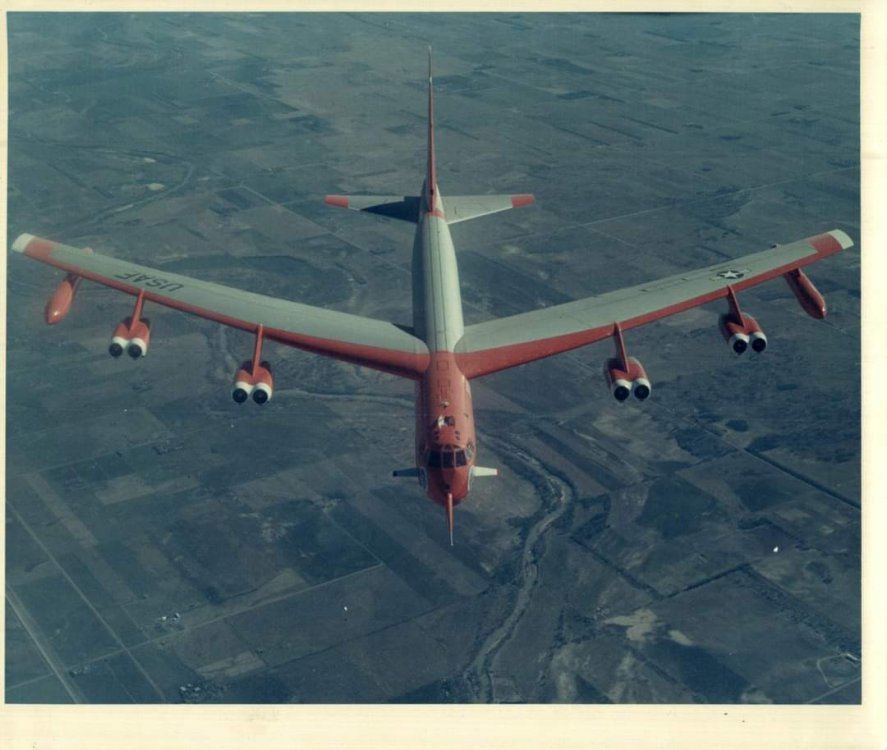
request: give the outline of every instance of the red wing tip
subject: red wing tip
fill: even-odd
[[[15,252],[24,253],[31,241],[35,239],[35,235],[24,233],[17,237],[11,248]]]
[[[511,197],[512,207],[515,208],[524,206],[532,204],[535,202],[535,197],[531,194],[521,194],[517,195],[514,195]]]
[[[836,229],[827,233],[840,244],[842,249],[847,249],[853,246],[853,241],[846,233],[841,230]]]
[[[833,230],[813,237],[808,240],[809,244],[819,253],[827,255],[846,249],[852,246],[853,242],[846,233],[840,230]]]
[[[337,195],[326,195],[324,201],[328,204],[334,206],[345,208],[349,208],[349,199],[347,196]]]

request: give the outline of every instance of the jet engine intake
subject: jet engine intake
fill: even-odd
[[[127,353],[131,358],[137,359],[144,356],[147,352],[150,339],[150,325],[148,321],[142,320],[135,324],[130,330],[131,338],[127,347]]]
[[[722,315],[720,319],[720,327],[722,334],[730,347],[737,354],[742,354],[751,346],[752,350],[758,353],[763,352],[767,346],[767,338],[760,326],[752,316],[741,313],[742,322],[737,322],[732,315]]]
[[[252,362],[244,362],[237,371],[235,375],[232,397],[236,403],[245,403],[251,396],[254,402],[261,405],[270,400],[273,394],[273,379],[268,362],[264,361],[253,371]]]
[[[252,366],[250,362],[244,362],[236,372],[234,380],[234,385],[232,393],[233,400],[237,403],[244,403],[252,393],[254,389],[254,380],[251,372]]]
[[[131,319],[127,318],[120,322],[114,330],[109,348],[109,354],[116,359],[126,351],[134,360],[143,357],[147,352],[151,333],[149,320],[143,319],[132,325]]]
[[[252,392],[252,397],[254,402],[261,405],[270,400],[273,394],[273,379],[268,362],[263,361],[260,366],[256,368],[254,379],[254,388]]]
[[[618,358],[612,358],[607,361],[604,367],[604,374],[613,397],[618,401],[623,402],[632,394],[639,400],[644,400],[651,395],[651,384],[641,363],[635,357],[628,357],[627,370],[622,369],[622,361]]]

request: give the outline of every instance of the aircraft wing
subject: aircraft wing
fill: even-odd
[[[144,290],[144,300],[195,315],[250,332],[256,332],[261,324],[264,328],[264,337],[305,350],[411,378],[421,377],[430,359],[427,347],[421,340],[391,323],[261,295],[150,268],[26,234],[21,234],[11,247],[14,251],[75,275],[134,296]]]
[[[637,327],[715,300],[728,297],[730,289],[737,292],[793,271],[854,245],[852,241],[841,229],[699,269],[601,295],[466,327],[463,337],[456,346],[456,360],[466,377],[477,377],[583,346],[613,336],[617,323],[622,330]]]

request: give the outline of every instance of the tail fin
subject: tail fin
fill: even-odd
[[[433,124],[432,50],[428,46],[428,129],[427,166],[425,182],[421,196],[347,195],[327,195],[324,200],[329,205],[377,214],[414,223],[419,222],[420,204],[424,203],[424,211],[434,211],[437,190]]]
[[[529,194],[475,195],[453,196],[439,200],[436,171],[434,132],[434,99],[432,65],[432,48],[428,46],[428,112],[427,135],[427,162],[425,179],[421,196],[361,195],[327,195],[325,201],[329,205],[373,213],[410,222],[417,223],[421,214],[432,213],[452,224],[494,213],[531,204],[536,200]]]
[[[432,73],[432,49],[429,45],[428,50],[428,122],[427,167],[424,194],[426,201],[425,209],[429,212],[434,211],[437,187],[434,136],[433,82]]]

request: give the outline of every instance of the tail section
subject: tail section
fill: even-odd
[[[437,189],[435,147],[434,142],[434,119],[433,96],[432,57],[432,50],[429,45],[428,52],[428,127],[427,150],[427,167],[424,191],[424,196],[426,201],[425,210],[433,213],[435,206]]]
[[[495,195],[450,196],[443,199],[444,207],[447,223],[451,225],[490,214],[532,204],[536,201],[532,194],[502,194]]]
[[[375,214],[413,223],[418,223],[420,204],[432,200],[431,196],[327,195],[324,200],[328,205]],[[442,198],[442,206],[446,221],[450,225],[487,215],[535,203],[534,196],[529,194],[502,194],[498,195],[450,196]]]
[[[414,223],[418,223],[421,214],[430,213],[453,224],[513,208],[529,205],[535,202],[534,196],[529,194],[483,195],[458,196],[443,198],[438,193],[434,132],[434,100],[432,66],[432,48],[428,47],[428,87],[427,158],[426,173],[421,196],[328,195],[325,199],[327,204],[381,215]]]
[[[418,223],[420,196],[359,195],[328,195],[324,197],[326,203],[333,206],[376,214],[413,223]]]

